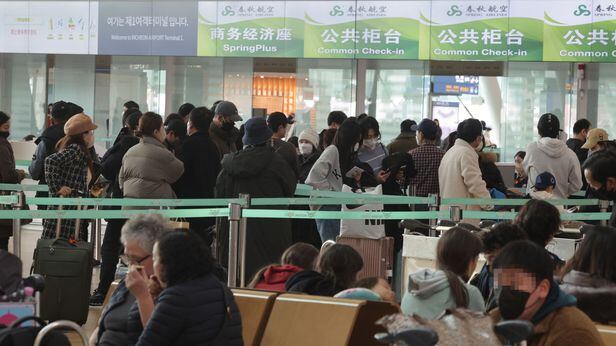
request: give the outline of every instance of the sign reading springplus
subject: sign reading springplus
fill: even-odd
[[[226,1],[220,2],[210,1],[199,3],[199,35],[198,54],[202,56],[248,56],[277,57],[288,57],[301,56],[302,52],[301,32],[302,28],[301,22],[285,18],[285,1]]]

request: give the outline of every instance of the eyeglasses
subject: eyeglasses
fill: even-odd
[[[140,259],[136,259],[133,257],[129,256],[126,254],[122,254],[120,257],[123,263],[127,264],[134,264],[141,265],[141,263],[151,257],[153,255],[148,255]]]

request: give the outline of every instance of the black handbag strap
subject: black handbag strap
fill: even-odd
[[[24,322],[27,322],[32,320],[35,321],[42,327],[46,326],[47,324],[45,321],[40,318],[36,316],[28,316],[17,319],[8,326],[8,329],[16,328],[21,326]]]

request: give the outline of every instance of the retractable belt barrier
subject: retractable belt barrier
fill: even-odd
[[[246,195],[229,199],[135,199],[26,197],[24,191],[48,191],[48,186],[41,185],[0,184],[0,191],[11,191],[12,195],[0,195],[0,205],[10,206],[13,210],[0,209],[0,219],[13,219],[13,250],[19,257],[21,249],[21,219],[126,219],[136,215],[156,213],[168,218],[188,219],[210,217],[228,218],[230,227],[229,238],[229,286],[234,287],[243,280],[245,246],[246,220],[251,218],[290,219],[391,220],[416,219],[429,219],[431,226],[435,226],[437,219],[452,219],[454,214],[463,219],[513,220],[518,212],[510,211],[489,211],[461,210],[460,206],[524,206],[529,199],[464,199],[458,198],[440,199],[436,196],[420,197],[357,194],[342,192],[313,190],[310,186],[298,184],[295,198],[251,198]],[[424,204],[430,207],[430,211],[398,211],[394,212],[354,211],[282,210],[274,207],[298,205],[305,206],[338,205],[342,204],[359,205],[365,204],[406,205]],[[610,202],[595,199],[555,199],[546,201],[555,205],[578,206],[600,206],[601,213],[561,213],[561,220],[592,220],[604,222],[612,217],[607,211]],[[26,203],[30,205],[51,206],[89,206],[96,209],[70,210],[22,210]],[[114,210],[101,210],[101,207],[122,207],[128,209]],[[92,239],[100,239],[101,229],[97,226],[96,235],[92,234]],[[449,206],[449,211],[439,211],[441,206]]]

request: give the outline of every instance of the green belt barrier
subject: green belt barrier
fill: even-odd
[[[40,191],[47,192],[48,190],[48,186],[46,185],[14,184],[7,184],[1,183],[0,186],[0,191]]]
[[[391,220],[414,219],[431,219],[448,217],[448,212],[438,212],[434,211],[418,212],[386,212],[354,211],[306,211],[284,210],[252,209],[245,209],[241,212],[243,217],[252,218],[275,218],[298,219],[330,219],[353,220]]]
[[[296,191],[296,195],[300,196],[321,197],[356,198],[364,198],[377,203],[380,201],[397,201],[401,204],[433,204],[436,202],[434,198],[430,197],[397,196],[385,195],[380,195],[358,194],[347,192],[328,191],[318,190],[313,190],[309,191]]]
[[[242,199],[134,199],[126,198],[122,199],[100,198],[63,198],[41,197],[26,197],[27,204],[36,205],[107,206],[136,207],[150,207],[154,208],[163,207],[194,207],[217,206],[227,206],[231,203],[243,204]],[[307,198],[256,198],[251,200],[251,205],[256,206],[276,206],[299,205],[335,205],[348,204],[352,205],[375,204],[385,204],[389,205],[402,204],[409,204],[402,202],[415,197],[403,197],[403,201],[397,196],[385,196],[363,197],[366,195],[355,195],[355,196],[343,198],[329,198],[325,197]]]
[[[80,219],[84,220],[97,219],[127,219],[134,215],[149,214],[159,214],[168,218],[181,218],[186,219],[208,217],[228,217],[229,213],[229,208],[217,208],[213,209],[171,209],[167,210],[149,209],[117,210],[21,210],[17,211],[7,210],[0,210],[0,219]]]
[[[17,196],[3,195],[5,196],[0,196],[0,205],[10,205],[14,204],[18,202],[18,198]]]
[[[567,213],[561,214],[561,220],[568,221],[566,220],[588,221],[592,220],[597,221],[609,220],[611,216],[611,213],[604,212],[602,213]]]
[[[31,160],[15,160],[15,165],[18,166],[30,166],[31,162]]]
[[[507,206],[523,206],[531,199],[482,199],[460,198],[446,198],[441,200],[441,205],[484,205]],[[550,199],[545,201],[555,205],[590,206],[599,206],[599,199]]]
[[[505,212],[483,211],[474,211],[464,210],[463,213],[463,218],[468,219],[482,219],[505,220],[513,220],[517,216],[517,212]],[[594,220],[596,221],[609,220],[611,216],[611,213],[561,213],[560,216],[563,221],[573,220],[580,221],[585,221]]]

